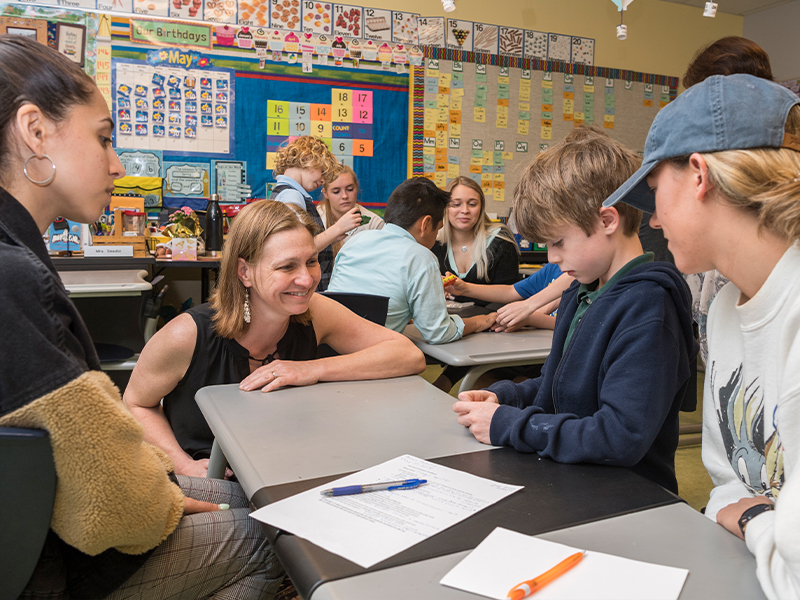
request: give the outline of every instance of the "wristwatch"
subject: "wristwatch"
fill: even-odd
[[[744,511],[738,521],[738,525],[743,536],[744,535],[747,523],[756,517],[765,512],[774,510],[774,503],[761,503],[755,505]]]

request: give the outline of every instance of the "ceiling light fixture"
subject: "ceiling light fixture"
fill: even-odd
[[[618,40],[623,40],[627,39],[627,27],[623,21],[623,11],[627,10],[627,8],[633,0],[611,0],[618,7],[620,14],[620,24],[616,28],[616,36]]]

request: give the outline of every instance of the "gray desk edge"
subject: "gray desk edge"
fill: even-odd
[[[706,600],[710,598],[757,600],[765,598],[757,579],[755,560],[743,542],[687,505],[679,503],[542,534],[541,538],[582,548],[610,553],[632,559],[688,569],[689,573],[679,600]],[[440,579],[470,552],[466,551],[343,580],[327,582],[316,589],[310,600],[357,600],[374,598],[378,589],[385,600],[470,600],[479,596],[439,585]]]

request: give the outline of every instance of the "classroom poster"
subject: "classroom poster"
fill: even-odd
[[[163,64],[153,65],[143,61],[113,58],[112,63],[112,108],[116,125],[115,140],[117,146],[131,149],[158,150],[168,154],[230,156],[233,148],[234,78],[232,69],[198,68],[185,68]],[[155,51],[160,55],[190,55],[195,59],[198,54],[165,50]]]

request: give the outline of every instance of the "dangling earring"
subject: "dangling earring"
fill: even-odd
[[[29,156],[25,161],[23,167],[23,172],[26,178],[32,183],[39,186],[46,186],[52,182],[54,178],[56,171],[56,167],[52,159],[48,155],[44,154],[42,155],[42,159],[46,159],[50,161],[52,169],[51,175],[45,180],[39,181],[32,179],[28,173],[27,168],[27,164],[32,158],[36,157],[35,153]]]
[[[244,322],[248,325],[251,321],[251,316],[249,298],[249,288],[246,288],[245,292],[244,309]]]

